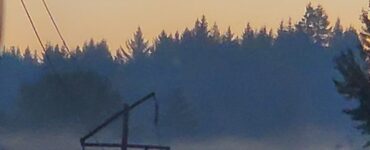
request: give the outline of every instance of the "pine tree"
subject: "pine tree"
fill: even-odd
[[[246,49],[252,45],[255,38],[255,34],[254,31],[251,26],[250,23],[247,23],[247,25],[243,33],[242,38],[241,44],[243,49]]]
[[[338,18],[333,29],[331,40],[330,44],[331,42],[330,48],[334,50],[331,51],[341,51],[347,49],[347,46],[349,46],[345,43],[343,42],[347,42],[344,38],[344,31],[343,27],[339,18]]]
[[[36,64],[37,61],[35,60],[33,56],[29,47],[28,46],[25,50],[24,54],[23,55],[23,61],[28,64]]]
[[[256,46],[258,46],[260,48],[267,48],[271,46],[272,46],[273,39],[272,35],[272,31],[267,32],[267,28],[266,27],[262,27],[264,28],[261,28],[259,32],[256,36]]]
[[[314,23],[318,24],[316,26],[316,33],[313,38],[316,42],[325,47],[329,47],[329,42],[331,38],[331,30],[330,23],[328,19],[328,16],[325,11],[321,5],[320,5],[316,8],[315,13],[318,20]]]
[[[185,46],[190,46],[188,45],[186,45],[190,43],[191,45],[191,43],[193,39],[193,34],[187,27],[182,34],[181,39],[181,44],[183,44]]]
[[[277,31],[278,35],[282,35],[283,34],[287,31],[285,26],[284,25],[284,21],[281,21],[279,27]]]
[[[228,28],[224,35],[222,35],[222,44],[225,50],[226,49],[231,49],[233,50],[239,47],[239,41],[237,37],[236,38],[234,34],[231,30],[231,27],[228,27]]]
[[[288,21],[288,24],[287,28],[288,32],[293,33],[294,31],[293,23],[292,22],[292,18],[290,17]]]
[[[365,27],[363,32],[360,37],[362,42],[362,47],[360,47],[362,51],[361,54],[354,53],[353,51],[343,52],[340,56],[335,59],[336,65],[336,69],[340,72],[341,76],[341,80],[333,80],[339,93],[349,100],[355,100],[359,104],[355,107],[345,109],[344,112],[351,117],[351,119],[357,123],[357,127],[362,133],[366,135],[370,135],[370,86],[369,65],[368,61],[369,55],[369,45],[370,21],[367,12],[363,11],[361,19]],[[363,146],[370,147],[370,140]],[[336,27],[338,29],[340,28]]]
[[[211,40],[215,43],[221,43],[221,34],[218,26],[217,23],[214,23],[213,27],[211,28],[210,35]]]
[[[130,50],[132,54],[132,58],[135,59],[140,59],[144,58],[149,55],[150,51],[149,44],[149,42],[144,39],[143,34],[140,27],[138,27],[138,28],[134,35],[133,39],[128,41],[126,44],[128,49]]]
[[[342,25],[341,24],[341,20],[338,18],[333,29],[333,37],[342,37],[343,35],[344,30]]]
[[[208,24],[205,16],[203,15],[200,21],[197,18],[194,29],[193,30],[196,40],[204,44],[203,42],[206,42],[208,38],[209,33],[208,28]]]
[[[155,41],[155,47],[156,51],[159,50],[169,49],[173,47],[172,46],[174,42],[173,38],[164,31],[163,30]]]
[[[328,19],[328,16],[322,6],[320,5],[315,8],[313,7],[311,3],[309,3],[306,8],[306,11],[304,16],[300,22],[298,24],[296,29],[301,30],[308,34],[312,39],[313,42],[318,44],[324,47],[328,47],[330,43],[331,33],[331,28],[329,25],[330,23]]]
[[[122,49],[118,49],[117,51],[116,49],[116,56],[114,58],[114,62],[118,64],[124,64],[125,63],[125,59],[124,55],[122,51]]]
[[[361,20],[364,25],[363,30],[364,31],[360,33],[360,40],[361,40],[364,51],[369,55],[370,49],[370,20],[368,16],[368,12],[364,10],[363,11],[361,16]]]
[[[222,35],[222,39],[223,43],[232,43],[234,40],[234,35],[231,30],[231,29],[230,25],[227,30],[223,36]]]

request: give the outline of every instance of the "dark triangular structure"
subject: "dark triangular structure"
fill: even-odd
[[[149,145],[131,144],[128,143],[129,127],[129,117],[130,111],[146,101],[151,98],[155,98],[155,93],[151,93],[139,100],[133,104],[132,105],[124,104],[124,109],[118,112],[113,115],[100,125],[83,137],[80,140],[81,145],[83,150],[87,147],[98,147],[117,148],[121,148],[121,150],[127,150],[128,148],[132,148],[148,150],[150,149],[165,150],[170,150],[170,147],[166,146]],[[114,143],[91,143],[85,141],[88,139],[104,128],[112,122],[117,119],[121,117],[122,115],[123,119],[122,141],[120,144]],[[156,104],[156,113],[155,122],[157,119],[158,111],[158,107]]]

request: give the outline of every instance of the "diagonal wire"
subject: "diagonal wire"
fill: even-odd
[[[35,34],[40,45],[41,46],[44,53],[44,55],[46,59],[49,63],[51,68],[51,71],[55,74],[57,74],[56,70],[52,62],[51,61],[50,57],[48,56],[46,48],[43,43],[39,34],[36,27],[30,14],[24,1],[25,0],[20,0],[25,11],[29,21],[33,29],[34,33]]]
[[[68,53],[70,53],[70,50],[63,36],[62,35],[62,34],[52,14],[45,0],[42,0],[44,6],[54,26],[59,36],[63,43],[63,44],[65,47]]]
[[[22,5],[27,15],[29,21],[38,40],[38,41],[44,52],[46,52],[46,49],[43,43],[37,30],[33,21],[27,8],[24,2],[24,0],[21,0]]]

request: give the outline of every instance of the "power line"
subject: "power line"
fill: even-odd
[[[46,53],[46,49],[43,43],[37,30],[33,21],[27,8],[24,2],[24,0],[21,0],[22,5],[27,15],[29,21],[38,40],[39,43],[45,53]]]
[[[42,0],[44,6],[54,26],[59,36],[63,43],[63,44],[65,47],[68,53],[70,52],[70,50],[65,40],[62,35],[60,30],[57,24],[56,23],[56,22],[47,4],[45,0]]]

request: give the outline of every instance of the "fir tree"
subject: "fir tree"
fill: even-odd
[[[321,5],[317,6],[317,8],[314,8],[311,3],[307,5],[305,14],[301,21],[299,22],[297,26],[298,30],[301,30],[308,34],[312,39],[313,42],[318,44],[324,47],[328,47],[329,45],[330,40],[331,36],[331,27],[329,26],[330,22],[328,20],[328,16],[325,11]]]
[[[214,24],[211,29],[210,33],[210,37],[213,42],[216,43],[221,43],[222,37],[221,39],[221,34],[218,26],[217,23],[214,23]]]
[[[138,27],[138,28],[134,35],[133,39],[129,40],[126,45],[127,45],[127,47],[132,53],[132,58],[135,59],[140,59],[144,58],[150,54],[149,42],[144,39],[143,34],[140,27]]]
[[[36,64],[37,62],[31,52],[29,47],[28,46],[25,50],[24,54],[23,55],[23,61],[28,64]]]
[[[208,24],[205,16],[203,15],[200,21],[198,20],[196,20],[195,26],[193,30],[195,37],[197,40],[198,41],[204,44],[203,42],[206,42],[208,38],[209,33],[208,28]]]
[[[247,23],[246,29],[245,27],[242,37],[242,39],[241,44],[244,49],[249,48],[247,47],[251,47],[251,45],[252,45],[255,38],[255,34],[254,31],[251,26],[250,23]]]
[[[344,113],[348,114],[357,124],[357,128],[364,134],[369,135],[370,133],[370,88],[369,65],[368,61],[369,55],[368,51],[369,45],[370,21],[369,21],[367,12],[364,11],[361,18],[364,25],[364,30],[360,37],[363,44],[360,47],[361,51],[360,54],[354,53],[353,51],[343,52],[340,56],[336,58],[336,69],[340,72],[342,76],[341,80],[334,80],[337,90],[342,95],[349,100],[354,100],[359,103],[356,107],[344,109]],[[370,141],[363,146],[368,147],[370,146]],[[349,32],[345,31],[345,38]],[[339,27],[336,27],[339,32]]]

